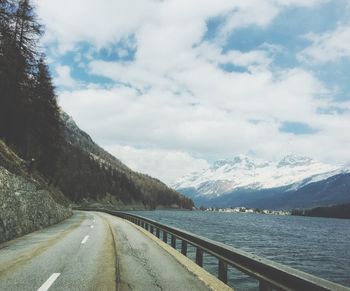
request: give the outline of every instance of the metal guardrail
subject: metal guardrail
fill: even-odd
[[[196,263],[203,268],[203,253],[210,254],[218,259],[218,278],[222,281],[227,284],[227,278],[228,266],[232,266],[253,278],[257,279],[259,283],[259,291],[282,290],[288,290],[317,291],[321,290],[344,291],[350,291],[350,288],[329,281],[272,261],[257,256],[223,244],[191,233],[177,228],[168,226],[144,217],[126,212],[114,211],[105,209],[85,208],[74,208],[78,210],[100,211],[125,219],[147,230],[160,239],[161,235],[164,242],[168,243],[168,234],[171,238],[171,246],[176,249],[177,240],[181,242],[181,253],[186,256],[188,245],[193,245],[196,249]]]

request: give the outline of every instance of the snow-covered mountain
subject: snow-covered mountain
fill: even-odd
[[[230,160],[218,160],[210,167],[200,172],[195,173],[179,178],[173,186],[175,189],[194,188],[202,195],[213,196],[218,196],[236,189],[266,189],[280,187],[294,184],[303,180],[309,177],[332,172],[338,170],[338,167],[331,165],[318,162],[310,158],[292,155],[288,155],[278,162],[272,162],[260,160],[255,160],[243,155],[239,155]]]
[[[293,200],[292,193],[298,193],[298,205],[303,205],[303,195],[316,187],[318,192],[314,192],[305,197],[305,205],[309,205],[307,201],[312,200],[312,204],[318,205],[317,198],[328,202],[332,200],[332,190],[329,186],[329,180],[334,187],[338,187],[339,199],[348,195],[350,200],[350,190],[346,186],[350,177],[350,164],[341,167],[319,162],[310,158],[292,155],[288,155],[278,162],[273,162],[253,159],[243,155],[239,155],[229,160],[221,160],[217,161],[211,166],[201,171],[180,178],[174,183],[173,187],[184,194],[192,198],[197,204],[202,203],[209,206],[235,206],[226,204],[231,203],[245,203],[250,206],[267,204],[274,205],[273,201],[286,199],[284,195],[288,195],[289,199]],[[311,198],[327,188],[327,197]],[[346,184],[344,179],[339,178],[346,174]],[[342,191],[338,186],[343,183]],[[337,179],[332,179],[332,177],[337,177]],[[253,204],[258,201],[260,203]],[[284,204],[280,201],[280,205]]]

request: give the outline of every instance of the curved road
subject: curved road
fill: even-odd
[[[208,290],[204,283],[191,273],[171,255],[162,248],[152,239],[144,234],[135,226],[128,222],[116,217],[103,213],[75,211],[72,217],[57,225],[30,234],[4,244],[0,245],[0,291],[33,290],[43,291],[48,290]]]

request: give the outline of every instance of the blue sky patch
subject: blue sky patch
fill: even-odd
[[[318,132],[318,130],[313,128],[307,124],[306,123],[298,122],[283,122],[282,126],[280,127],[280,131],[282,132],[291,133],[296,135],[311,134]]]

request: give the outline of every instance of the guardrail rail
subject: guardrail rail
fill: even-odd
[[[196,264],[203,268],[203,254],[206,253],[218,258],[218,278],[226,284],[228,284],[228,266],[231,266],[256,279],[259,283],[259,291],[283,290],[318,291],[322,290],[343,291],[350,291],[350,288],[344,286],[292,268],[252,254],[243,251],[221,243],[205,238],[177,228],[168,226],[147,218],[127,212],[116,211],[104,209],[86,208],[80,208],[76,207],[75,210],[99,211],[107,213],[127,220],[145,229],[168,244],[168,234],[170,237],[170,243],[172,247],[176,249],[177,240],[181,242],[181,253],[187,257],[188,244],[196,248],[195,260]]]

